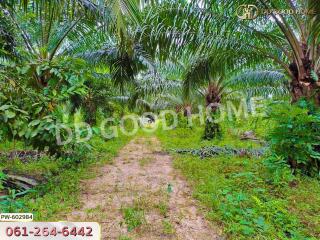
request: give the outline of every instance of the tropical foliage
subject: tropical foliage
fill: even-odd
[[[125,114],[141,115],[146,112],[149,120],[158,126],[173,125],[175,119],[168,114],[162,123],[153,118],[152,114],[161,116],[161,111],[170,110],[177,113],[178,125],[167,135],[161,130],[155,132],[169,152],[174,148],[175,165],[195,183],[196,197],[209,208],[208,218],[221,224],[227,237],[238,239],[319,239],[319,219],[310,214],[320,209],[308,200],[306,213],[313,216],[303,218],[303,201],[310,194],[315,200],[319,199],[320,149],[320,5],[318,0],[238,0],[177,0],[142,0],[2,0],[0,7],[0,212],[33,210],[39,218],[55,217],[62,203],[70,209],[77,201],[80,180],[88,175],[88,169],[91,164],[103,161],[103,153],[110,159],[130,138],[120,134],[119,138],[107,139],[102,132],[113,124],[131,129],[133,125],[121,120]],[[29,175],[42,183],[34,191],[8,182],[11,174]],[[122,209],[126,224],[133,229],[145,223],[142,209]],[[257,110],[253,103],[257,98],[263,107]],[[240,14],[249,14],[253,19],[242,19]],[[318,192],[310,193],[312,184]],[[21,151],[30,157],[20,158]],[[33,160],[35,151],[40,157]],[[289,208],[290,200],[297,201]],[[74,192],[68,185],[76,186]],[[254,5],[258,12],[249,8]],[[44,211],[47,201],[49,210]],[[29,174],[34,168],[36,174]],[[187,158],[180,157],[183,152]]]

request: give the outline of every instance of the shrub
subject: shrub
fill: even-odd
[[[292,173],[292,171],[286,160],[285,160],[281,157],[275,155],[271,155],[266,158],[263,163],[267,170],[267,182],[271,183],[276,186],[284,186],[291,182],[295,181],[295,177]]]
[[[185,116],[183,112],[179,112],[178,115],[178,123],[177,127],[180,128],[192,128],[191,123],[189,121],[188,116]]]
[[[52,154],[60,153],[62,147],[57,144],[56,133],[56,124],[65,123],[64,119],[67,112],[70,116],[72,112],[60,111],[59,106],[63,105],[69,102],[73,96],[86,97],[89,88],[84,84],[88,76],[91,76],[83,60],[64,57],[56,61],[43,61],[39,62],[35,60],[30,62],[8,63],[4,65],[0,70],[0,77],[3,77],[1,73],[8,72],[3,81],[0,81],[0,87],[2,92],[0,95],[0,139],[7,139],[14,142],[19,140],[36,149],[41,150],[47,149]],[[36,67],[36,74],[40,76],[38,78],[45,77],[46,81],[38,86],[34,86],[33,77],[35,74]],[[67,134],[61,130],[62,141]],[[65,113],[62,116],[61,112]]]
[[[268,136],[272,153],[286,161],[295,172],[299,169],[304,173],[310,175],[319,174],[320,166],[320,112],[317,110],[310,104],[304,101],[300,101],[299,103],[293,105],[285,104],[277,105],[270,110],[269,117],[275,122],[275,126],[270,132]]]
[[[145,218],[143,210],[142,210],[138,208],[127,207],[129,208],[125,208],[121,211],[123,211],[123,215],[125,222],[125,223],[127,226],[128,232],[130,232],[139,227],[145,222]]]
[[[165,114],[164,116],[166,124],[166,126],[175,126],[175,128],[191,128],[191,125],[188,120],[188,117],[183,114],[183,112],[177,112],[176,118],[176,120],[172,114]]]
[[[211,114],[211,118],[213,119],[208,118],[206,119],[205,128],[203,136],[203,139],[207,140],[211,140],[215,138],[219,138],[218,139],[222,137],[222,133],[220,125],[214,120],[217,118],[216,114]]]

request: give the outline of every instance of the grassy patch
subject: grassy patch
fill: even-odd
[[[132,240],[132,238],[125,236],[121,236],[117,239],[120,240]]]
[[[40,175],[46,179],[47,183],[38,186],[35,193],[31,193],[18,200],[23,203],[23,207],[14,210],[17,212],[33,212],[36,221],[53,220],[64,220],[64,215],[76,208],[80,207],[79,198],[81,187],[80,180],[91,178],[95,176],[95,172],[89,170],[94,166],[98,166],[110,162],[117,153],[129,140],[126,136],[119,136],[119,137],[105,142],[102,138],[94,138],[89,142],[94,148],[91,152],[87,152],[82,160],[61,158],[62,159],[57,159],[45,157],[35,161],[31,161],[27,163],[23,163],[19,161],[12,161],[10,165],[7,161],[2,161],[0,164],[0,168],[6,168],[20,174],[33,175]]]
[[[293,177],[295,181],[274,181],[278,176],[268,170],[264,163],[264,159],[232,156],[220,156],[202,159],[196,156],[174,154],[174,166],[180,170],[194,186],[194,196],[207,207],[207,218],[224,228],[225,235],[231,239],[320,239],[320,205],[320,185],[318,180],[305,177]],[[248,141],[241,141],[226,128],[224,128],[224,136],[222,140],[202,141],[201,136],[204,128],[198,127],[192,129],[180,128],[170,131],[158,131],[157,135],[167,151],[178,148],[199,148],[203,146],[218,145],[226,145],[236,147],[258,147],[258,144]],[[233,128],[231,132],[237,132]]]
[[[169,208],[167,203],[163,202],[158,203],[160,204],[156,204],[155,208],[158,209],[158,210],[163,217],[167,217],[168,215]]]
[[[4,141],[0,143],[0,151],[6,151],[17,150],[21,150],[26,149],[26,148],[23,143],[18,141],[19,142],[14,143],[9,141]]]
[[[12,173],[17,174],[22,174],[30,175],[36,177],[50,177],[59,173],[64,164],[62,159],[57,160],[53,158],[46,156],[38,160],[32,161],[32,160],[25,163],[18,159],[8,160],[3,160],[0,164],[2,168],[4,168]]]
[[[173,226],[169,220],[164,220],[162,221],[163,233],[167,235],[171,235],[175,233],[175,230]]]
[[[86,220],[87,220],[98,222],[103,221],[108,218],[107,213],[99,204],[98,206],[94,208],[86,209]]]
[[[122,210],[124,221],[126,225],[129,232],[130,232],[139,227],[146,221],[145,218],[144,212],[141,208],[133,207],[126,207],[122,209]]]

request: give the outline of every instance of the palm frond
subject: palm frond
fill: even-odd
[[[287,76],[280,71],[270,70],[246,70],[241,73],[234,76],[229,80],[227,81],[226,86],[227,91],[229,91],[228,95],[235,97],[237,95],[243,96],[244,95],[249,98],[256,96],[261,96],[266,98],[271,97],[281,97],[289,95],[289,80]]]

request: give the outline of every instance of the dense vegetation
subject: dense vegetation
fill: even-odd
[[[194,185],[194,195],[206,208],[206,217],[219,225],[230,239],[320,239],[320,183],[320,3],[316,0],[279,1],[215,0],[194,1],[76,0],[16,0],[0,2],[0,212],[33,212],[38,220],[57,219],[63,208],[67,212],[79,204],[80,180],[90,177],[90,167],[109,161],[125,143],[131,139],[136,127],[145,125],[145,121],[156,122],[159,129],[154,133],[175,159],[175,165]],[[313,9],[315,13],[305,14],[270,13],[251,20],[239,19],[239,6],[253,3],[260,9]],[[132,124],[132,116],[138,119],[138,125]],[[177,123],[173,128],[164,128]],[[158,120],[154,115],[163,116]],[[120,131],[112,127],[120,127]]]
[[[224,153],[220,155],[209,153],[200,155],[175,153],[174,149],[189,149],[194,151],[214,146],[225,147],[236,149],[261,149],[260,144],[253,141],[240,140],[241,133],[253,128],[260,136],[265,136],[269,130],[264,128],[269,119],[258,120],[258,124],[254,128],[255,119],[243,119],[222,124],[223,140],[203,141],[201,137],[204,127],[195,126],[191,129],[179,128],[168,132],[158,131],[157,135],[168,151],[174,153],[174,165],[191,181],[194,188],[194,197],[207,207],[205,214],[211,220],[223,227],[225,233],[231,239],[319,239],[319,206],[315,203],[319,201],[320,188],[318,179],[293,174],[289,167],[280,155],[267,154],[268,156],[260,157],[244,154]],[[284,151],[283,155],[289,153]]]

